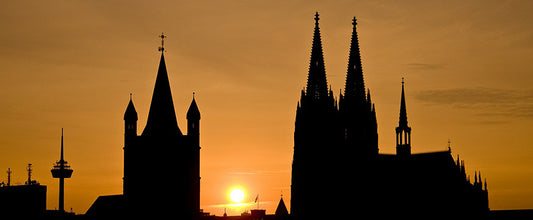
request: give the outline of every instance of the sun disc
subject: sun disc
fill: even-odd
[[[230,198],[232,201],[237,203],[242,202],[245,196],[243,190],[239,189],[233,189],[230,194]]]

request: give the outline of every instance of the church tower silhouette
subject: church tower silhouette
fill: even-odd
[[[200,179],[199,170],[200,156],[199,129],[200,113],[194,97],[187,113],[188,128],[186,136],[182,134],[177,122],[164,55],[164,49],[162,49],[148,117],[146,125],[141,135],[137,135],[137,123],[138,117],[131,96],[124,115],[125,130],[124,135],[124,167],[123,190],[126,205],[136,212],[145,214],[149,213],[178,214],[183,217],[196,217],[200,211]]]

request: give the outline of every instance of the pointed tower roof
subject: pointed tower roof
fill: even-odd
[[[200,112],[197,105],[195,100],[194,93],[193,94],[193,99],[189,108],[186,116],[187,118],[187,120],[200,120],[201,117]]]
[[[283,200],[283,198],[281,198],[278,205],[276,210],[275,212],[275,216],[285,216],[289,215],[288,211],[285,204]]]
[[[146,126],[141,136],[159,136],[182,135],[177,123],[170,86],[163,52],[162,52],[152,98],[148,117]]]
[[[124,116],[124,120],[132,120],[137,121],[138,119],[138,115],[134,106],[132,99],[131,92],[130,94],[130,100],[125,112]]]
[[[402,76],[402,86],[401,103],[400,110],[399,123],[399,127],[404,128],[408,127],[407,117],[406,104],[405,100],[404,83],[404,79]]]
[[[352,23],[353,29],[348,64],[346,79],[345,90],[345,99],[353,99],[359,102],[364,103],[365,99],[365,87],[364,83],[362,67],[360,51],[359,47],[357,30],[356,26],[357,24],[355,16]]]
[[[314,99],[319,99],[324,98],[328,96],[327,81],[326,77],[324,60],[321,39],[319,25],[319,15],[316,11],[315,18],[315,25],[313,41],[309,68],[307,85],[306,92],[308,96],[314,97]]]

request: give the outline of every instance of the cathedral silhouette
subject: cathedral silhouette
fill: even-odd
[[[483,216],[489,214],[487,186],[486,181],[482,182],[481,174],[476,173],[473,185],[466,174],[464,161],[452,157],[451,150],[411,154],[411,129],[408,125],[404,83],[403,78],[401,88],[399,122],[396,132],[396,154],[379,154],[376,109],[370,94],[365,88],[355,16],[353,20],[353,27],[344,94],[340,94],[337,100],[327,82],[319,24],[318,11],[315,16],[315,26],[306,88],[301,91],[301,98],[297,105],[294,136],[294,152],[292,166],[290,211],[289,213],[282,198],[274,215],[266,215],[264,210],[252,210],[249,216],[211,216],[200,209],[200,155],[199,130],[200,114],[194,95],[187,114],[187,135],[183,134],[178,126],[164,56],[164,47],[160,48],[161,56],[146,126],[140,136],[136,133],[138,116],[131,96],[124,115],[124,165],[123,194],[117,195],[100,196],[87,211],[87,216],[177,216],[181,219],[315,219],[319,218],[332,219],[351,218],[355,216],[382,217],[430,217]],[[149,173],[151,180],[146,181]]]
[[[345,218],[352,215],[378,217],[436,217],[478,216],[489,214],[487,189],[482,189],[481,174],[476,173],[473,185],[465,173],[464,161],[454,160],[450,149],[443,151],[411,154],[411,129],[408,125],[404,85],[403,78],[400,105],[399,124],[396,130],[396,154],[379,154],[376,109],[371,100],[370,91],[365,90],[355,16],[353,20],[353,28],[344,93],[336,100],[331,89],[328,90],[319,25],[318,11],[315,16],[315,26],[306,88],[301,91],[301,98],[297,105],[294,138],[294,151],[292,167],[291,199],[290,214],[292,218],[302,219],[311,218]],[[325,189],[330,193],[320,193]]]

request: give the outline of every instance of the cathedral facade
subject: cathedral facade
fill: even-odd
[[[327,83],[319,25],[319,17],[318,12],[315,16],[315,26],[306,88],[301,91],[301,98],[297,106],[295,124],[291,187],[291,217],[300,219],[313,217],[342,218],[355,214],[365,216],[418,216],[422,217],[468,215],[485,215],[489,211],[486,184],[484,190],[480,174],[476,172],[474,185],[466,174],[463,161],[452,159],[451,150],[416,154],[411,154],[411,129],[408,125],[404,85],[402,79],[399,124],[396,130],[396,154],[379,154],[376,109],[371,100],[370,91],[365,89],[355,17],[353,21],[353,27],[344,94],[340,94],[337,101]],[[326,189],[329,193],[321,193]]]

